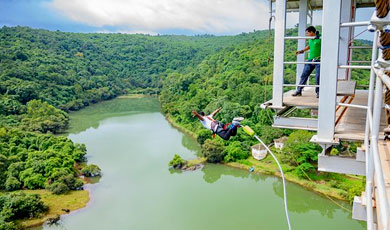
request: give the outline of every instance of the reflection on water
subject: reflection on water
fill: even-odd
[[[135,114],[139,114],[147,112],[160,112],[160,105],[158,101],[155,97],[145,97],[143,98],[135,98],[131,99],[123,98],[118,98],[108,101],[104,101],[87,107],[81,110],[70,114],[71,118],[70,126],[66,133],[69,134],[69,133],[76,134],[86,130],[86,129],[91,128],[97,129],[99,126],[99,122],[107,118],[123,116],[127,116]]]
[[[97,184],[91,185],[91,201],[87,208],[62,217],[61,226],[45,226],[44,229],[95,230],[120,229],[199,230],[232,229],[286,229],[282,194],[281,179],[271,176],[252,174],[247,171],[214,164],[207,164],[200,170],[184,172],[177,170],[168,170],[168,162],[172,159],[174,154],[179,154],[185,159],[195,158],[200,152],[199,146],[194,139],[184,135],[170,126],[159,111],[159,106],[156,98],[145,98],[141,99],[117,99],[71,114],[71,128],[69,136],[73,141],[86,143],[89,162],[100,166],[104,175]],[[314,229],[318,230],[341,229],[365,229],[362,223],[351,219],[347,212],[325,198],[289,182],[287,188],[290,212],[293,229]]]

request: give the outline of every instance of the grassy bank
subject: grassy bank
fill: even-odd
[[[197,139],[198,136],[197,135],[195,132],[193,132],[186,127],[178,123],[169,115],[164,114],[166,119],[171,125],[179,130],[184,133],[194,138],[195,139]]]
[[[331,181],[322,180],[318,180],[304,179],[300,178],[294,173],[295,167],[285,164],[281,164],[282,168],[284,172],[285,179],[289,181],[300,185],[308,189],[329,197],[334,198],[339,200],[348,201],[348,192],[342,189],[335,187]],[[278,167],[272,156],[268,155],[265,159],[259,161],[255,159],[251,156],[245,161],[241,162],[236,162],[224,163],[228,166],[242,169],[249,170],[251,166],[255,167],[254,173],[259,173],[281,177],[281,175]],[[361,179],[359,177],[355,177],[346,175],[336,175],[340,178],[345,179],[345,183],[359,183]]]
[[[82,208],[86,206],[89,200],[89,192],[85,190],[77,191],[72,191],[66,194],[62,195],[53,195],[50,191],[44,190],[26,190],[23,192],[30,194],[39,194],[41,197],[43,202],[49,207],[49,211],[42,216],[38,218],[21,220],[17,221],[23,228],[28,228],[32,227],[41,226],[47,219],[55,217],[59,215],[66,214],[64,210],[68,209],[71,212]]]
[[[124,95],[121,95],[116,98],[125,99],[135,99],[140,98],[151,97],[155,97],[154,95],[140,94],[128,94]]]

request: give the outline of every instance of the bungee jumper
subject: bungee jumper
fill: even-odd
[[[225,140],[229,140],[231,136],[235,136],[237,133],[237,128],[241,127],[240,122],[245,119],[242,117],[237,117],[233,119],[231,123],[225,124],[217,120],[213,119],[213,117],[223,108],[219,108],[207,116],[206,117],[204,112],[202,112],[192,111],[192,114],[197,117],[204,127],[212,131],[213,132],[213,136],[214,138],[217,133],[221,138]]]

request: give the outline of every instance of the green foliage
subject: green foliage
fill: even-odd
[[[27,103],[27,113],[22,115],[21,126],[24,130],[33,131],[37,131],[43,133],[50,132],[55,133],[66,128],[69,120],[69,116],[64,112],[50,105],[46,102],[42,102],[38,100],[32,100]]]
[[[59,168],[54,170],[49,178],[47,187],[45,188],[56,194],[60,194],[65,193],[71,190],[79,190],[83,187],[83,182],[75,176],[71,169],[67,168]]]
[[[5,185],[5,189],[8,191],[12,191],[20,189],[21,185],[21,184],[18,180],[18,179],[12,176],[10,176],[6,181]]]
[[[0,218],[0,229],[3,230],[17,230],[22,229],[18,227],[15,223],[11,222],[7,222],[4,220]]]
[[[17,192],[15,193],[11,193],[4,195],[0,195],[0,218],[6,221],[10,221],[24,218],[35,217],[40,214],[48,210],[48,208],[41,200],[40,196],[36,194],[26,194],[22,192]]]
[[[249,157],[250,153],[248,149],[245,149],[239,141],[234,141],[228,145],[225,149],[225,156],[224,158],[225,162],[241,160],[247,159]]]
[[[203,145],[206,140],[211,138],[211,133],[210,131],[205,129],[201,129],[198,133],[197,140],[199,144]]]
[[[171,167],[176,168],[182,168],[186,163],[186,161],[181,158],[178,154],[175,154],[173,158],[169,163],[168,165]]]
[[[302,130],[298,130],[293,132],[287,139],[282,150],[284,154],[282,158],[282,161],[298,167],[294,170],[299,177],[304,177],[310,173],[315,172],[316,167],[315,167],[318,157],[318,155],[321,151],[321,146],[311,143],[310,140],[313,134],[307,131]]]
[[[64,194],[68,192],[70,190],[68,186],[62,182],[55,182],[51,184],[46,187],[46,189],[47,189],[53,193],[54,194]]]
[[[222,162],[224,158],[225,154],[225,148],[223,144],[221,142],[213,140],[207,139],[203,145],[202,146],[202,152],[203,156],[207,158],[207,161],[211,163],[215,163]]]
[[[101,176],[101,169],[96,165],[94,164],[90,164],[86,166],[81,170],[81,172],[84,176],[89,177]]]
[[[19,129],[10,129],[0,128],[0,147],[1,151],[0,158],[0,189],[13,190],[22,188],[33,189],[45,188],[49,184],[56,182],[61,182],[68,186],[70,190],[77,189],[82,186],[82,182],[77,179],[74,167],[75,162],[80,162],[85,159],[86,150],[85,145],[75,144],[70,140],[64,137],[57,137],[50,134],[41,134],[30,132],[26,132]]]
[[[26,27],[2,27],[0,31],[0,47],[2,47],[0,67],[0,95],[9,95],[23,105],[34,99],[45,101],[58,108],[65,110],[77,110],[90,104],[109,99],[128,92],[156,93],[160,91],[162,78],[175,71],[186,72],[188,67],[195,67],[207,56],[222,48],[236,44],[240,44],[257,39],[260,32],[233,36],[159,36],[119,34],[93,34],[53,32],[45,30],[39,30]],[[16,113],[13,108],[6,106],[6,114]],[[2,98],[0,98],[0,115],[2,112]],[[186,87],[185,81],[182,87]]]

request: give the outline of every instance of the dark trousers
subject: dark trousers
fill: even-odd
[[[320,64],[305,64],[304,67],[300,80],[299,85],[305,85],[310,75],[313,71],[315,68],[316,70],[315,78],[316,80],[316,85],[319,85],[320,83]],[[302,92],[303,87],[299,86],[297,88],[297,92]],[[318,95],[319,91],[319,87],[316,87],[315,91]],[[319,61],[313,61],[313,63],[319,63]],[[311,61],[310,59],[309,61]]]
[[[218,123],[218,126],[216,130],[216,134],[218,134],[221,138],[228,141],[231,136],[235,136],[237,133],[237,128],[235,125],[232,129],[230,125],[225,129],[224,128],[225,125],[222,123]]]

